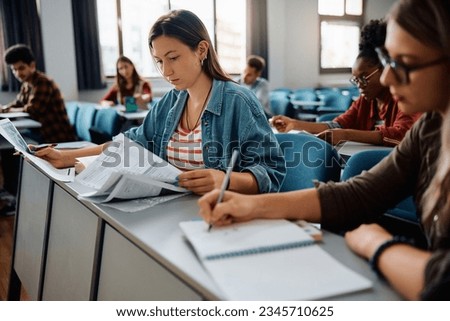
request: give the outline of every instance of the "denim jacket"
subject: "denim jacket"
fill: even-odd
[[[260,193],[277,192],[282,184],[286,171],[284,158],[279,145],[267,121],[260,104],[254,95],[246,89],[231,81],[214,80],[211,96],[201,120],[203,160],[206,167],[225,171],[232,155],[232,149],[240,148],[240,154],[233,171],[246,172],[251,172],[257,180]],[[150,111],[141,126],[128,130],[124,135],[139,143],[163,159],[167,160],[167,145],[179,122],[188,97],[187,90],[180,91],[173,89],[166,94]]]

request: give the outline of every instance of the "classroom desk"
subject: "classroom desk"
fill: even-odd
[[[345,159],[349,159],[352,155],[361,151],[370,150],[392,150],[393,148],[394,147],[381,146],[364,143],[357,142],[351,141],[346,141],[337,145],[336,144],[336,149],[341,156]]]
[[[197,196],[185,196],[140,212],[124,213],[106,206],[78,200],[75,196],[84,189],[75,183],[54,182],[37,167],[24,160],[21,167],[20,188],[14,235],[14,242],[8,300],[19,300],[21,283],[33,300],[221,300],[223,295],[204,269],[191,248],[184,239],[178,226],[179,222],[198,218]],[[350,268],[372,280],[374,285],[372,289],[330,298],[334,300],[399,300],[399,296],[371,271],[367,263],[349,250],[340,236],[324,231],[323,248]],[[275,273],[268,277],[277,277]]]

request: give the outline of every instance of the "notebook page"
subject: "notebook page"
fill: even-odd
[[[214,227],[208,232],[208,224],[202,220],[198,220],[179,223],[181,228],[200,258],[204,260],[231,256],[269,252],[273,250],[298,246],[304,246],[312,244],[314,241],[304,230],[295,224],[285,220],[255,220],[223,227]]]
[[[286,301],[297,300],[314,300],[328,298],[338,295],[364,290],[372,287],[371,281],[353,271],[335,259],[318,245],[314,245],[281,251],[244,256],[238,256],[220,260],[208,260],[201,262],[223,293],[226,300],[253,300],[257,301],[272,300],[282,300]]]

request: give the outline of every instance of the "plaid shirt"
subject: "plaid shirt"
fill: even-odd
[[[74,130],[69,121],[61,93],[54,81],[50,79],[42,72],[36,71],[32,76],[30,81],[22,83],[20,90],[15,102],[9,105],[12,107],[23,107],[25,112],[29,113],[31,118],[41,123],[42,127],[39,130],[39,134],[42,136],[43,142],[63,142],[76,140]]]

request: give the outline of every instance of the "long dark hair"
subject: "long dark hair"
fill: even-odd
[[[141,78],[140,77],[133,63],[128,57],[124,56],[120,56],[117,60],[116,65],[116,84],[119,90],[123,97],[123,94],[126,89],[127,82],[125,78],[119,73],[118,64],[121,62],[130,64],[133,68],[132,78],[133,88],[136,88],[139,84]]]
[[[450,58],[450,0],[399,0],[392,7],[388,15],[388,19],[392,19],[410,34],[414,36],[419,41],[429,46],[443,51]]]
[[[169,36],[177,39],[195,51],[201,41],[207,41],[209,45],[209,48],[206,59],[202,66],[203,71],[209,76],[214,79],[222,80],[226,81],[231,80],[230,76],[224,71],[220,65],[216,54],[206,28],[200,19],[193,13],[187,10],[173,10],[159,18],[151,28],[148,39],[150,49],[153,49],[152,42],[157,38],[161,36]]]

